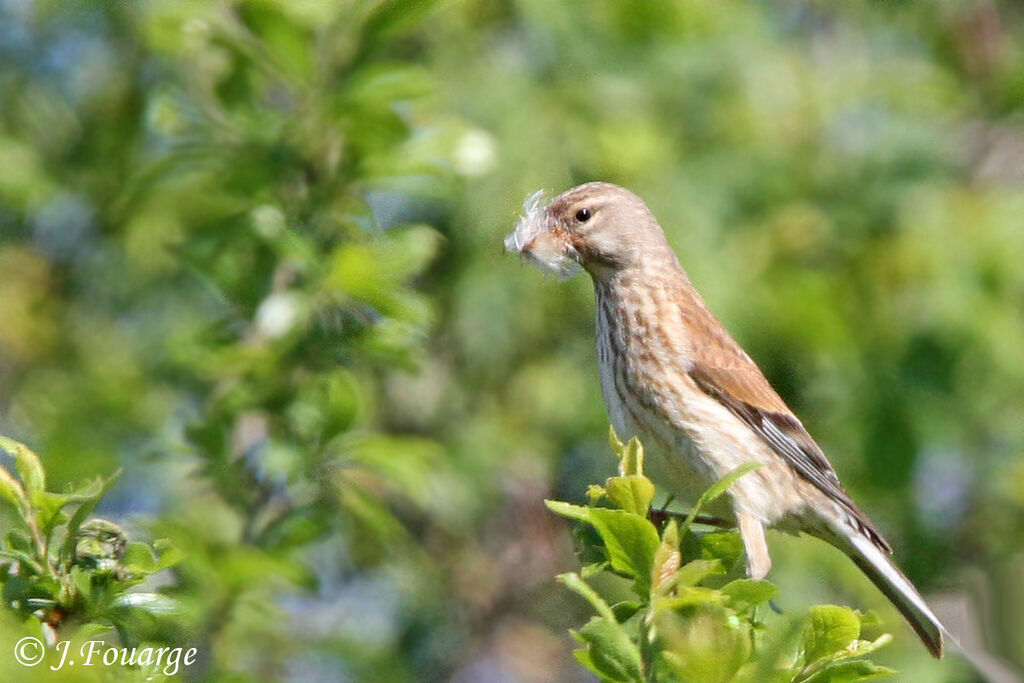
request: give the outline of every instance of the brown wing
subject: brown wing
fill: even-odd
[[[688,374],[702,390],[719,401],[744,422],[805,479],[848,510],[862,531],[879,547],[891,553],[891,547],[846,492],[825,455],[796,417],[772,388],[757,366],[720,324],[703,306],[698,306],[698,315],[686,321],[692,326],[701,328],[695,337],[706,341],[694,351],[694,363]]]

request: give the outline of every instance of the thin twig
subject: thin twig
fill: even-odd
[[[686,520],[688,516],[688,512],[679,512],[662,509],[651,509],[648,514],[648,518],[660,529],[669,519],[675,519],[681,523]],[[736,528],[735,522],[711,515],[697,514],[692,523],[726,529]]]

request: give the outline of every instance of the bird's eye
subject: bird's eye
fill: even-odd
[[[586,208],[578,210],[575,216],[578,222],[584,222],[588,221],[591,217],[591,211]]]

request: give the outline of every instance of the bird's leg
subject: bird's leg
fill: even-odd
[[[688,519],[690,512],[682,511],[672,511],[664,508],[658,509],[651,507],[648,512],[648,518],[654,525],[660,529],[666,524],[669,519],[673,519],[681,523]],[[724,529],[730,529],[735,528],[736,524],[729,520],[711,515],[697,514],[692,521],[695,524],[714,527]]]
[[[674,500],[674,494],[669,494],[665,502],[660,509],[656,509],[652,506],[649,507],[648,514],[648,518],[660,532],[672,514],[667,509],[669,504]]]
[[[771,569],[771,560],[766,542],[764,526],[759,519],[747,513],[737,511],[737,520],[740,533],[744,546],[747,558],[747,573],[749,578],[759,580],[764,578]]]

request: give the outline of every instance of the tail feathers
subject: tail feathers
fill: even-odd
[[[948,633],[926,603],[924,599],[914,586],[896,566],[886,553],[865,536],[858,533],[848,534],[846,539],[851,547],[849,554],[851,558],[873,583],[893,604],[916,632],[933,656],[941,659],[943,652],[943,633]]]

